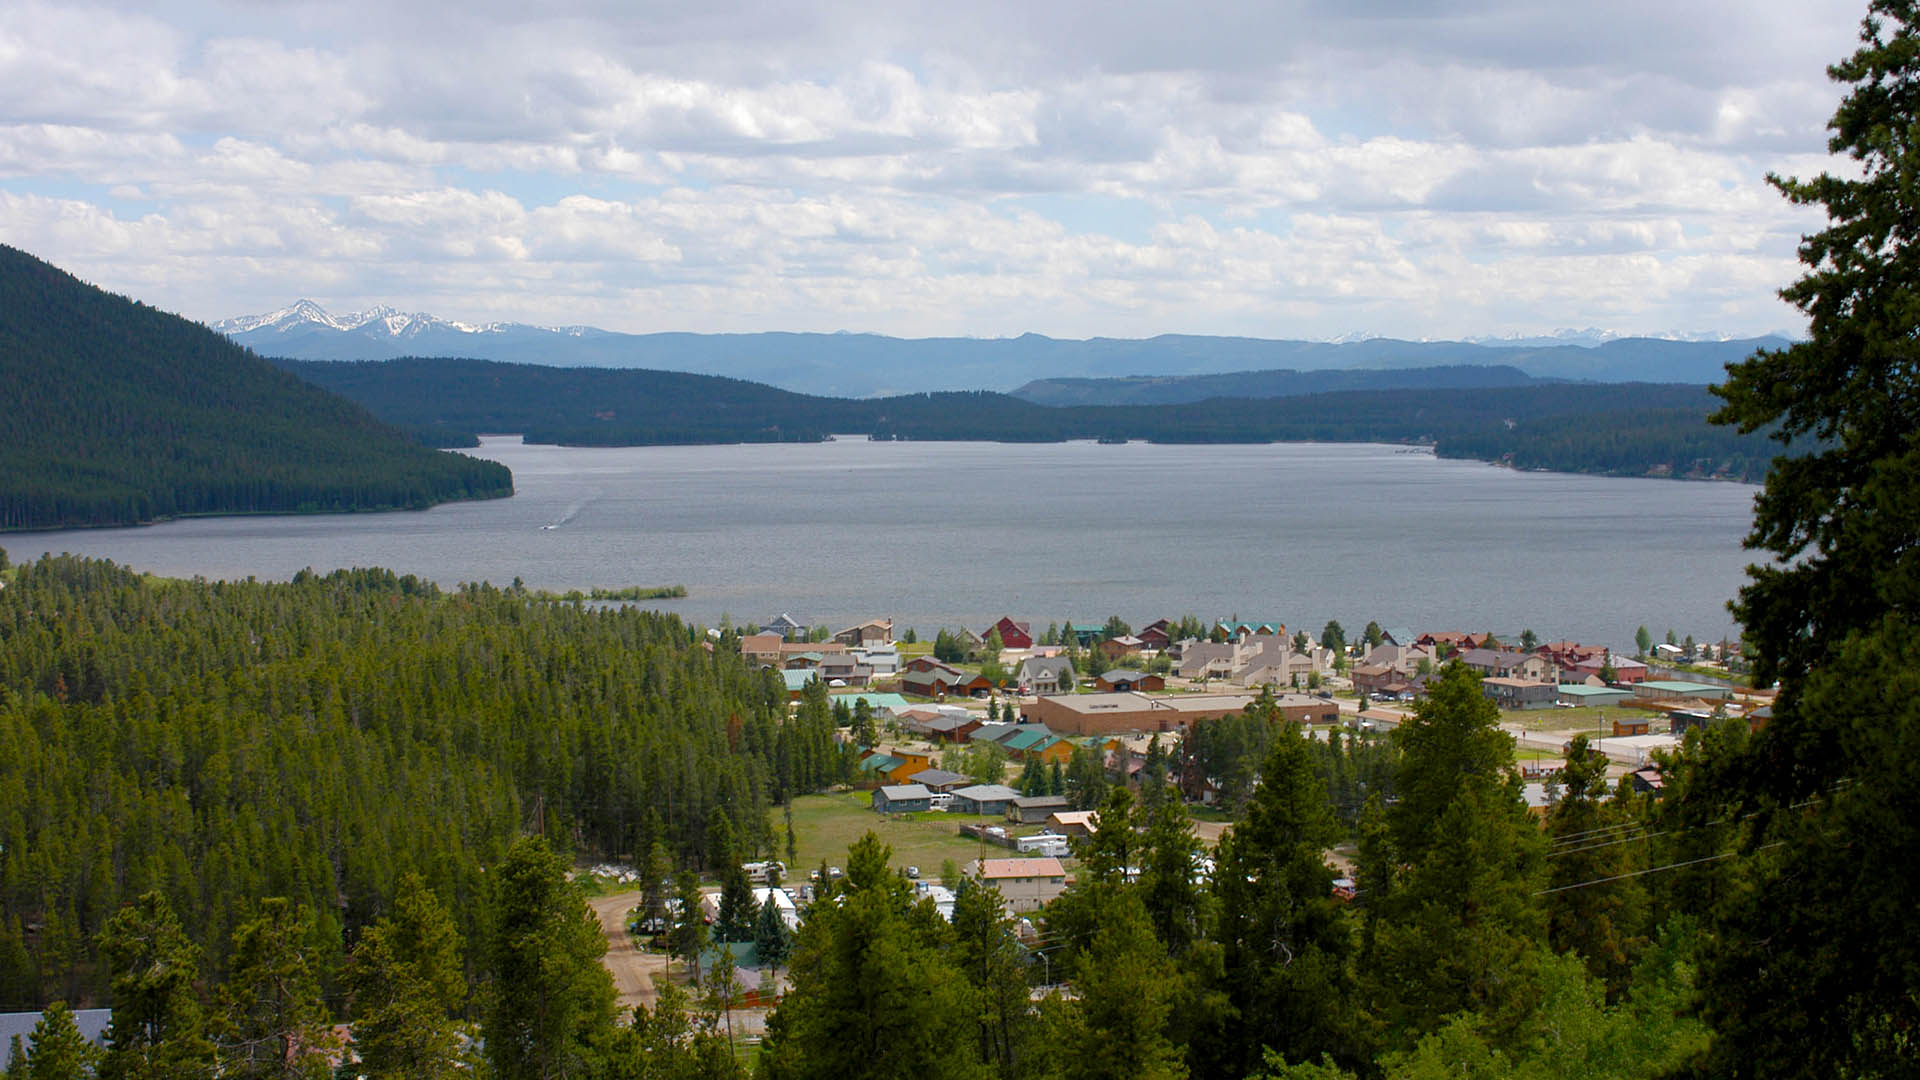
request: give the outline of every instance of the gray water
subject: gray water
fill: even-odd
[[[1371,618],[1387,628],[1483,630],[1628,646],[1639,624],[1714,641],[1736,631],[1725,609],[1751,556],[1741,549],[1755,488],[1738,485],[1527,473],[1375,445],[1291,444],[1255,446],[832,442],[823,444],[585,449],[522,445],[517,438],[489,438],[478,452],[513,469],[514,498],[389,514],[194,519],[138,528],[0,536],[16,560],[52,550],[102,557],[167,576],[285,579],[304,567],[381,566],[448,584],[482,580],[564,591],[602,586],[685,584],[689,597],[652,604],[706,624],[762,622],[782,611],[836,628],[884,615],[929,635],[940,626],[982,629],[1005,613],[1039,624],[1121,617],[1138,627],[1162,615],[1274,619],[1314,633],[1336,617],[1353,637]]]

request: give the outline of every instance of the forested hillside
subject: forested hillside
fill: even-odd
[[[156,889],[181,913],[213,979],[225,974],[231,933],[265,896],[286,896],[317,911],[325,972],[337,965],[343,934],[388,911],[400,877],[414,871],[450,905],[471,938],[484,867],[499,861],[515,834],[542,829],[563,850],[644,854],[659,840],[681,865],[700,867],[713,828],[727,829],[739,853],[766,847],[768,804],[843,775],[824,696],[787,725],[782,681],[750,670],[725,648],[709,653],[676,618],[633,610],[599,610],[479,585],[450,593],[379,570],[301,576],[287,585],[146,580],[110,563],[55,557],[18,567],[0,600],[0,1010],[99,999],[105,988],[95,937],[119,906]]]
[[[532,442],[598,446],[731,442],[811,441],[846,432],[887,439],[1031,442],[1109,438],[1175,443],[1372,442],[1433,444],[1442,456],[1509,462],[1519,467],[1618,475],[1716,476],[1757,481],[1779,447],[1765,438],[1708,424],[1714,400],[1703,387],[1662,384],[1549,384],[1461,389],[1354,390],[1258,400],[1225,398],[1179,404],[1050,407],[990,392],[918,394],[872,399],[812,397],[736,380],[661,371],[557,368],[476,360],[412,358],[378,363],[281,362],[293,371],[439,446],[472,445],[477,433],[518,433]]]
[[[202,326],[98,289],[18,250],[0,245],[0,428],[0,529],[131,524],[190,514],[368,510],[423,507],[442,501],[511,494],[511,476],[503,466],[459,455],[429,452],[352,403],[303,383]]]

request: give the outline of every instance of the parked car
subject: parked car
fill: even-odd
[[[911,865],[907,867],[906,873],[909,879],[919,879],[921,875],[920,869],[916,866]]]

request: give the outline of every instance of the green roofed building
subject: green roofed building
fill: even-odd
[[[1633,693],[1630,689],[1580,684],[1563,684],[1558,685],[1558,703],[1576,707],[1609,707],[1623,705],[1633,699]]]

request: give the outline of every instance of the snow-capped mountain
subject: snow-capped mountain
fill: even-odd
[[[269,313],[237,317],[213,323],[212,330],[230,336],[292,333],[309,328],[323,328],[341,332],[402,339],[437,331],[478,334],[495,333],[521,326],[508,323],[469,324],[445,319],[426,313],[404,313],[385,305],[338,316],[331,314],[315,301],[302,298],[289,306]]]
[[[1595,330],[1562,332],[1545,338],[1484,338],[1477,342],[1400,340],[1359,332],[1332,342],[1179,335],[1142,339],[1061,340],[1030,333],[1018,337],[901,339],[863,333],[627,334],[583,326],[543,327],[511,322],[472,324],[382,306],[333,316],[314,301],[304,299],[277,311],[219,321],[212,328],[266,356],[307,360],[380,360],[406,356],[450,357],[565,366],[644,368],[730,376],[806,393],[853,397],[940,390],[1013,389],[1035,379],[1222,374],[1290,369],[1295,371],[1412,369],[1458,365],[1511,367],[1541,379],[1711,383],[1724,377],[1724,364],[1750,354],[1756,342],[1653,339]],[[1430,385],[1424,376],[1409,385]]]

